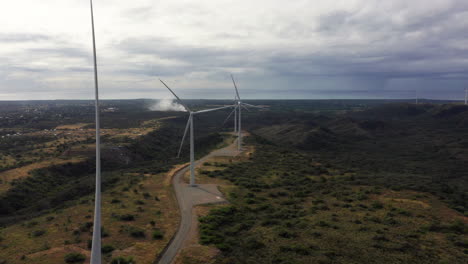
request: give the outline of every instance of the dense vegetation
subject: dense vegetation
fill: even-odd
[[[225,188],[230,205],[213,210],[209,215],[200,219],[201,243],[218,247],[222,253],[216,261],[220,263],[466,263],[468,239],[466,226],[468,179],[465,168],[468,157],[468,107],[461,105],[412,104],[357,100],[311,101],[302,100],[286,101],[252,101],[269,106],[268,110],[243,112],[243,127],[253,135],[248,141],[256,150],[248,161],[231,165],[217,164],[218,169],[201,173],[231,181],[235,187]],[[0,237],[0,247],[6,252],[21,252],[27,256],[7,256],[19,262],[35,263],[34,254],[64,245],[72,245],[89,249],[92,226],[92,194],[94,190],[94,109],[91,101],[53,101],[49,102],[0,103],[0,137],[1,172],[51,160],[55,162],[29,170],[20,178],[5,178],[0,193],[0,223],[4,228]],[[106,263],[131,263],[141,255],[112,255],[136,242],[166,243],[170,237],[168,219],[177,215],[167,207],[169,187],[152,192],[156,188],[162,188],[162,172],[188,160],[188,143],[184,146],[181,160],[175,158],[186,122],[186,113],[146,111],[151,100],[117,100],[103,102],[102,122],[108,133],[102,136],[103,185],[109,212],[102,236],[113,238],[102,247]],[[221,124],[228,114],[228,110],[198,116],[195,120],[196,154],[200,158],[224,140],[219,130],[231,131],[232,122]],[[232,103],[228,101],[193,100],[188,102],[193,109]],[[60,255],[60,262],[83,263],[83,254]],[[55,132],[57,125],[81,125]],[[80,208],[80,215],[70,218],[73,208]],[[43,239],[65,239],[51,245]],[[116,138],[111,135],[110,130],[121,130]],[[137,131],[129,128],[145,128]]]
[[[32,171],[30,177],[12,182],[12,188],[0,196],[0,224],[13,223],[19,219],[30,218],[53,208],[65,206],[67,202],[91,194],[94,190],[94,181],[95,161],[93,156],[84,161],[77,163],[68,163],[61,165],[56,165]],[[176,156],[182,132],[183,119],[175,119],[166,122],[164,126],[157,130],[135,140],[127,146],[117,149],[111,146],[104,147],[102,157],[103,177],[103,188],[110,187],[121,179],[124,172],[149,173],[158,173],[166,171],[176,164],[187,160],[186,155],[181,159],[177,159]],[[221,134],[212,134],[209,127],[199,131],[196,143],[197,155],[203,155],[223,141]],[[115,153],[124,155],[131,162],[125,163],[121,161],[121,156]]]
[[[272,122],[261,126],[252,125],[255,133],[276,144],[284,146],[289,145],[307,152],[323,163],[331,165],[336,168],[357,173],[356,177],[364,183],[383,186],[397,190],[408,189],[432,193],[445,200],[453,208],[463,213],[467,212],[468,175],[465,166],[468,159],[468,107],[462,105],[406,104],[386,104],[362,111],[353,111],[342,115],[328,116],[312,114],[297,114],[287,121],[281,122]]]
[[[232,165],[223,171],[205,172],[212,177],[219,177],[229,180],[237,186],[227,194],[232,205],[211,211],[209,215],[200,219],[201,242],[205,244],[213,244],[223,251],[216,263],[466,263],[466,225],[459,219],[448,219],[438,215],[432,215],[421,208],[387,199],[388,190],[377,186],[371,186],[359,179],[357,174],[337,169],[327,164],[321,164],[310,154],[268,144],[260,138],[256,140],[256,152],[248,162]],[[414,201],[418,199],[414,196],[407,200]],[[429,199],[423,194],[419,199]]]

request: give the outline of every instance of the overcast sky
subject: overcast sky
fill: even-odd
[[[162,78],[183,98],[234,98],[229,74],[234,73],[243,98],[307,99],[338,98],[413,98],[417,90],[420,97],[438,99],[461,99],[464,88],[468,86],[468,0],[313,0],[248,0],[94,0],[101,98],[169,98],[169,94],[157,79]],[[0,100],[53,99],[90,99],[94,97],[89,0],[15,0],[3,1],[0,13]]]

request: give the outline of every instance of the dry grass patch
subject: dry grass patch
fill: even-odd
[[[167,174],[147,175],[130,174],[122,176],[129,180],[103,193],[102,215],[103,219],[103,245],[110,245],[116,249],[105,256],[103,263],[110,263],[112,257],[123,256],[133,256],[138,264],[152,263],[166,245],[177,229],[179,220],[178,208],[170,186],[165,184]],[[8,264],[24,263],[29,264],[39,264],[64,263],[65,255],[72,252],[83,253],[89,252],[89,241],[91,237],[93,214],[93,205],[92,195],[79,200],[76,205],[18,224],[7,227],[1,231],[0,252],[0,260],[6,260]],[[164,236],[159,239],[153,239],[154,230],[159,230]],[[142,177],[139,181],[132,181],[132,178]],[[24,254],[26,259],[21,260]],[[143,236],[137,232],[143,232]]]
[[[58,126],[55,128],[58,130],[68,130],[81,129],[89,125],[92,125],[92,123],[79,123],[75,124],[71,124]]]

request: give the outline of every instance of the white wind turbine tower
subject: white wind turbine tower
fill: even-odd
[[[241,151],[242,147],[242,123],[241,116],[242,116],[241,112],[242,112],[241,108],[245,108],[247,110],[249,109],[246,107],[263,108],[263,107],[253,105],[245,103],[242,102],[239,94],[237,86],[232,74],[231,73],[231,78],[233,82],[236,93],[236,96],[237,104],[236,108],[238,112],[238,124],[237,128],[238,136],[238,151]]]
[[[93,45],[94,69],[95,93],[95,105],[96,139],[96,163],[95,204],[94,216],[93,229],[92,246],[90,264],[101,264],[101,170],[100,147],[100,111],[99,104],[98,81],[97,62],[94,23],[93,4],[92,0],[90,0],[91,14],[92,37]]]
[[[226,106],[222,107],[203,110],[197,111],[193,111],[185,104],[183,102],[162,80],[160,80],[163,85],[175,96],[177,100],[185,109],[189,113],[189,117],[187,123],[181,143],[177,157],[180,157],[181,152],[184,141],[185,141],[186,135],[190,127],[190,187],[196,187],[195,180],[195,172],[194,149],[194,132],[193,119],[194,115],[228,108],[232,107],[234,106]]]

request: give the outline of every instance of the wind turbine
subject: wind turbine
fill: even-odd
[[[197,111],[193,111],[185,104],[183,102],[173,91],[168,85],[161,80],[159,81],[174,95],[177,100],[185,109],[189,113],[189,117],[187,123],[181,143],[177,157],[180,157],[181,152],[188,130],[190,129],[190,187],[196,187],[195,180],[195,171],[194,150],[194,132],[193,117],[198,114],[203,113],[229,108],[234,106],[226,106],[222,107],[203,110]]]
[[[238,127],[237,125],[238,133],[238,151],[241,151],[242,145],[242,129],[241,131],[242,125],[241,117],[242,115],[242,110],[240,109],[245,108],[249,112],[248,107],[260,108],[264,108],[262,107],[253,105],[245,103],[242,102],[239,94],[237,86],[232,74],[231,73],[231,77],[236,93],[236,98],[237,102],[235,103],[237,104],[236,106],[238,113]]]
[[[95,188],[95,203],[94,216],[93,231],[92,244],[91,257],[90,264],[101,264],[101,196],[101,169],[100,146],[100,109],[99,104],[98,81],[96,47],[95,34],[94,23],[93,4],[92,0],[90,0],[91,14],[92,37],[93,45],[94,69],[95,95],[95,108],[96,142],[96,172],[95,181],[96,179]]]

